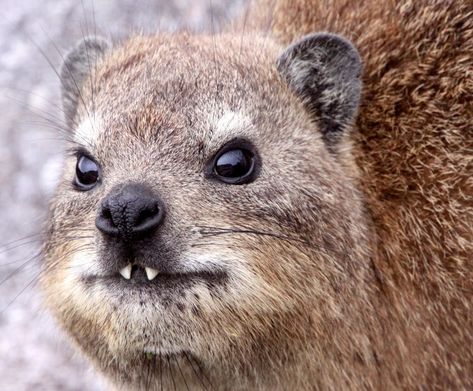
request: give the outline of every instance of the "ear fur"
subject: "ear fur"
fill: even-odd
[[[67,124],[71,126],[75,117],[79,100],[81,96],[81,90],[85,81],[92,71],[105,55],[107,51],[111,48],[111,44],[107,40],[97,37],[86,37],[79,42],[76,46],[71,49],[65,57],[60,73],[62,88],[62,102]]]
[[[361,59],[357,51],[349,41],[337,35],[326,33],[316,33],[305,37],[288,47],[277,61],[277,69],[293,91],[300,96],[314,120],[318,123],[324,139],[330,149],[339,142],[348,126],[352,123],[358,108],[362,86],[360,78],[362,69]]]

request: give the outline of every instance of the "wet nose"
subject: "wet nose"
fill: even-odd
[[[143,185],[139,184],[128,184],[115,191],[112,190],[111,194],[104,200],[96,220],[96,227],[105,234],[112,237],[118,237],[123,240],[127,241],[146,236],[155,230],[162,222],[164,218],[164,206],[161,200],[149,189]]]

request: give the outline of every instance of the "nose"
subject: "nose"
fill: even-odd
[[[103,202],[96,220],[96,225],[98,229],[108,236],[117,237],[125,241],[143,237],[154,231],[162,222],[164,218],[164,206],[161,200],[149,189],[143,185],[139,184],[127,184],[111,193]]]

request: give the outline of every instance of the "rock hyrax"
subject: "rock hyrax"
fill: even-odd
[[[137,36],[116,47],[99,38],[86,38],[68,53],[62,69],[63,103],[71,131],[68,155],[49,219],[43,278],[48,305],[77,345],[118,390],[202,389],[206,390],[437,389],[473,387],[472,295],[473,213],[472,191],[473,141],[473,4],[468,1],[352,1],[266,1],[248,12],[242,31],[215,35],[162,34],[151,37]]]

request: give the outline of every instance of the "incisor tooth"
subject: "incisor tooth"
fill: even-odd
[[[119,273],[126,279],[130,279],[131,278],[131,274],[132,266],[133,265],[129,264],[128,265],[121,269],[120,269]]]
[[[146,274],[149,281],[153,280],[158,274],[159,273],[158,270],[152,268],[146,267],[145,268]]]

